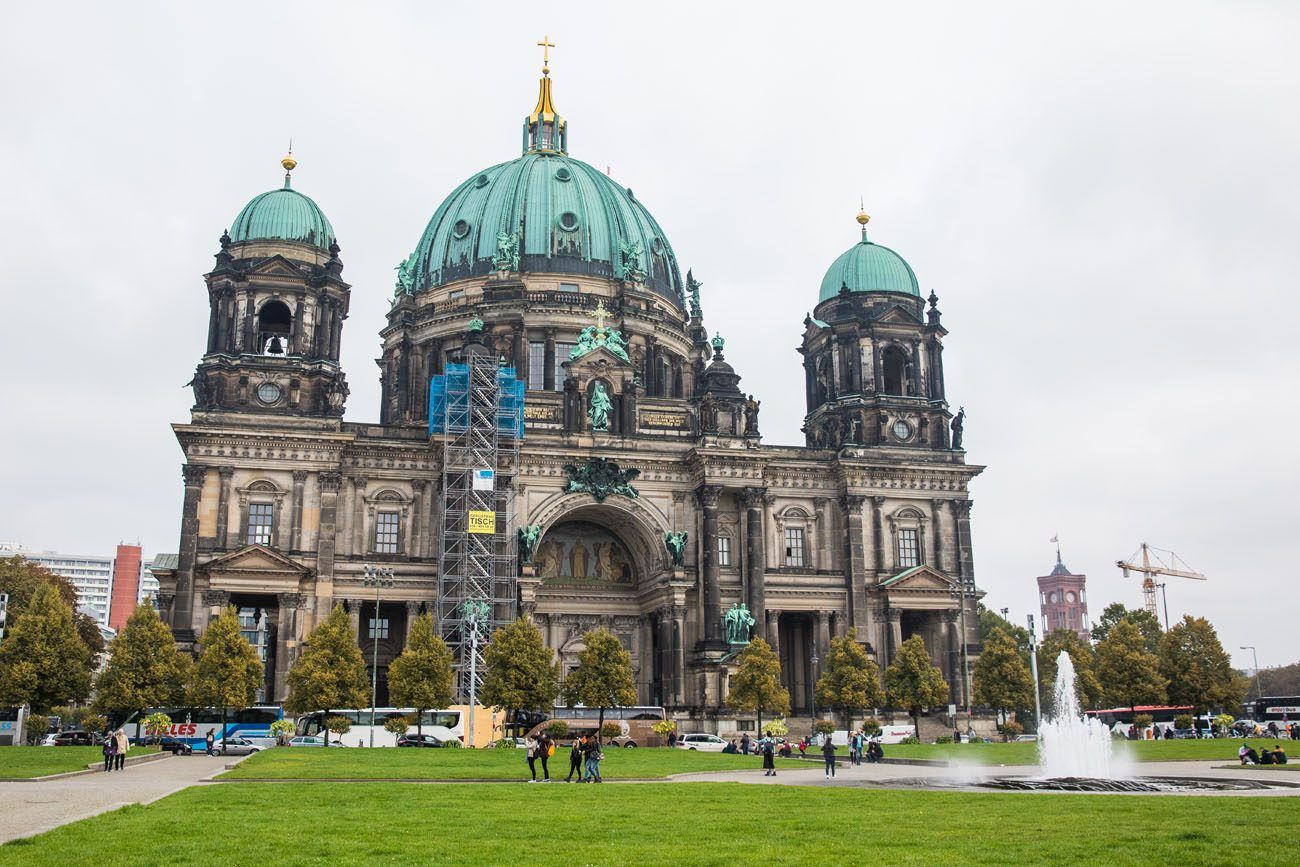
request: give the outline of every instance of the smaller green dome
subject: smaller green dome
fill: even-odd
[[[308,244],[327,251],[336,240],[334,230],[323,212],[312,199],[291,188],[286,173],[285,186],[256,196],[240,211],[229,231],[232,243],[266,239],[277,239]]]
[[[913,270],[903,258],[891,249],[871,242],[866,237],[864,226],[862,240],[836,259],[827,272],[822,282],[819,297],[819,303],[835,297],[844,285],[852,292],[891,292],[907,294],[920,297],[919,285]]]

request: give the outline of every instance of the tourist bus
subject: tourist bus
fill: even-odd
[[[1100,720],[1113,730],[1116,725],[1126,727],[1132,724],[1135,715],[1150,715],[1153,724],[1173,725],[1175,718],[1181,715],[1192,715],[1194,711],[1193,706],[1159,706],[1139,705],[1135,708],[1126,707],[1085,711],[1085,715]]]
[[[351,727],[341,740],[345,746],[370,746],[373,731],[373,746],[394,747],[399,736],[384,727],[387,720],[394,717],[405,717],[409,724],[407,731],[413,733],[417,730],[415,708],[377,707],[373,709],[373,730],[371,708],[321,710],[299,716],[296,721],[296,734],[300,736],[326,736],[326,722],[330,717],[339,716],[349,720]],[[455,739],[465,743],[468,726],[468,706],[454,706],[446,709],[426,710],[421,714],[419,729],[423,734],[430,734],[442,741]],[[493,728],[499,726],[502,715],[480,706],[476,710],[475,726],[477,736],[474,741],[477,746],[486,746],[493,741]],[[331,735],[331,741],[339,739]]]
[[[160,736],[167,736],[186,743],[193,748],[203,750],[208,732],[212,733],[215,742],[219,743],[225,738],[241,736],[263,746],[275,745],[275,737],[270,730],[270,724],[284,717],[283,709],[278,705],[260,705],[241,708],[194,707],[154,707],[132,716],[121,726],[132,743],[145,743]],[[143,719],[157,712],[167,714],[172,724],[162,732],[144,731]]]
[[[1253,701],[1248,701],[1244,703],[1243,707],[1249,710],[1251,718],[1257,722],[1266,723],[1272,721],[1280,724],[1284,722],[1290,723],[1300,721],[1300,696],[1265,696]]]
[[[620,734],[609,742],[625,748],[634,748],[640,746],[663,746],[667,742],[653,731],[653,726],[666,717],[662,706],[628,706],[604,708],[604,720],[606,724],[613,722],[620,726]],[[552,710],[551,719],[538,723],[527,734],[534,738],[558,720],[567,724],[566,740],[583,735],[592,736],[597,733],[601,712],[599,708],[578,705],[573,707],[555,706]]]

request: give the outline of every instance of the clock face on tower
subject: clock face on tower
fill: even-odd
[[[282,393],[281,389],[277,384],[270,382],[265,382],[257,387],[257,396],[260,401],[268,405],[275,404],[280,398]]]
[[[906,421],[899,419],[894,422],[891,428],[892,433],[896,439],[905,441],[911,437],[912,433],[911,427]]]

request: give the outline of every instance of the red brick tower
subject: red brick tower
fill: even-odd
[[[108,625],[113,629],[120,631],[132,613],[137,604],[142,556],[142,548],[137,545],[126,545],[118,544],[115,557]]]
[[[1038,577],[1043,635],[1062,628],[1074,631],[1086,641],[1090,640],[1090,627],[1086,598],[1086,575],[1071,573],[1063,564],[1058,543],[1056,564],[1048,575]]]

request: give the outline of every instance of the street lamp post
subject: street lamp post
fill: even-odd
[[[469,631],[471,646],[469,665],[469,747],[473,748],[475,744],[476,669],[476,662],[479,632],[480,627],[491,619],[491,608],[488,602],[482,600],[470,599],[464,603],[464,622]]]
[[[1240,649],[1247,650],[1251,650],[1254,663],[1254,674],[1257,696],[1257,701],[1262,698],[1262,690],[1260,684],[1258,659],[1255,646],[1240,646]]]
[[[363,565],[363,586],[375,588],[375,600],[374,611],[371,621],[371,630],[373,639],[372,658],[372,696],[370,720],[370,747],[374,748],[374,731],[376,719],[375,706],[377,702],[377,663],[379,632],[379,608],[381,588],[391,588],[394,583],[394,573],[392,567],[378,567],[367,564]]]
[[[816,683],[817,667],[819,660],[815,638],[811,644],[811,655],[810,660],[812,671],[811,709],[812,713],[813,729],[813,734],[816,735],[817,714],[816,705]]]
[[[1036,733],[1041,731],[1041,706],[1040,689],[1037,658],[1037,640],[1034,614],[1028,614],[1028,626],[1031,657],[1031,667],[1034,686]]]
[[[1161,591],[1163,604],[1165,627],[1165,631],[1169,632],[1169,618],[1167,600],[1166,583],[1161,583],[1157,585]]]

